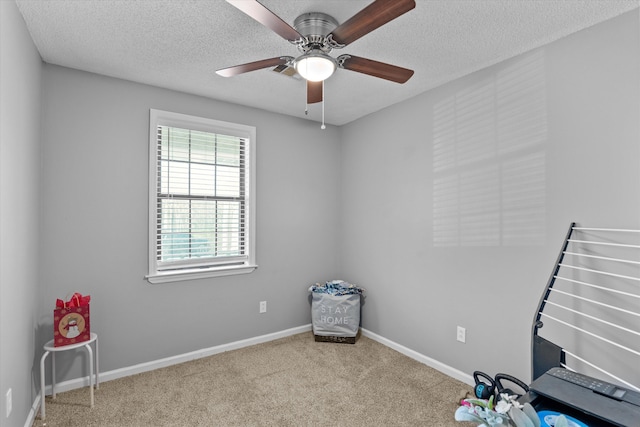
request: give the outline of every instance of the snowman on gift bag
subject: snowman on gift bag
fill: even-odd
[[[80,335],[80,331],[78,325],[77,320],[75,317],[71,317],[73,318],[70,318],[67,324],[64,328],[67,332],[66,333],[66,338],[71,339],[69,338],[74,338]]]

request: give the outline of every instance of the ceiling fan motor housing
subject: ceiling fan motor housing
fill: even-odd
[[[298,16],[294,21],[294,27],[305,39],[296,42],[298,49],[304,53],[313,49],[318,49],[328,54],[336,46],[331,46],[327,41],[326,36],[332,32],[338,25],[338,21],[329,15],[319,12],[310,12]]]

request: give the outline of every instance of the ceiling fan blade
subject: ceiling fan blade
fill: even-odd
[[[405,83],[414,74],[413,70],[408,69],[372,60],[351,55],[341,55],[337,60],[341,68],[365,74],[399,83]]]
[[[294,59],[293,57],[285,56],[261,60],[249,63],[234,66],[217,70],[216,73],[221,76],[226,77],[230,77],[244,73],[261,69],[274,66],[283,65],[287,64]]]
[[[340,45],[345,46],[407,12],[411,10],[415,7],[415,0],[376,0],[352,17],[334,29],[330,35],[333,40]]]
[[[226,1],[252,18],[273,31],[285,39],[292,42],[299,39],[304,38],[301,34],[274,13],[257,1],[255,0],[228,0]]]
[[[321,81],[317,82],[307,81],[307,104],[311,104],[315,103],[322,102],[323,98],[323,82]]]

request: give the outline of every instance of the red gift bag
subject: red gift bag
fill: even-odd
[[[84,296],[79,293],[75,293],[67,302],[57,299],[54,311],[54,347],[64,346],[90,340],[90,296]]]

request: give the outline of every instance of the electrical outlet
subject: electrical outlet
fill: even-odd
[[[465,343],[466,339],[466,330],[464,327],[458,326],[457,327],[457,341],[464,343]]]
[[[9,388],[6,394],[6,418],[9,418],[10,415],[12,410],[12,390],[13,389]]]
[[[265,301],[261,301],[260,304],[259,309],[259,313],[266,313],[267,311],[267,302]]]

